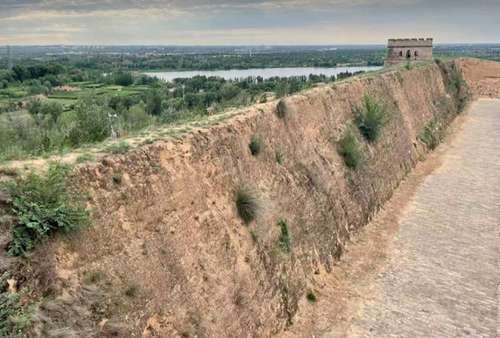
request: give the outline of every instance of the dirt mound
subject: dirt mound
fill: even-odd
[[[106,157],[101,162],[79,165],[72,174],[72,181],[89,195],[88,205],[93,209],[93,227],[67,238],[53,241],[49,249],[55,275],[53,291],[40,305],[40,320],[36,329],[43,336],[100,337],[104,335],[130,337],[211,336],[268,336],[280,333],[292,324],[298,308],[308,306],[318,287],[314,277],[330,273],[351,235],[364,226],[391,195],[400,182],[427,150],[421,136],[424,132],[440,133],[455,116],[464,99],[462,90],[450,81],[459,83],[454,63],[433,64],[411,69],[389,70],[318,88],[284,99],[278,112],[277,101],[246,108],[243,114],[208,128],[197,128],[182,139],[156,142],[126,154]],[[337,150],[337,143],[346,129],[354,124],[354,108],[360,104],[365,94],[375,98],[385,107],[388,118],[377,142],[366,142],[356,128],[352,128],[361,145],[362,163],[356,170],[347,168]],[[242,185],[251,187],[261,208],[256,220],[247,225],[239,218],[235,202],[235,193]],[[261,141],[261,151],[254,157],[248,145],[256,134]],[[282,248],[283,221],[289,234],[290,253]],[[460,61],[464,70],[468,61]]]

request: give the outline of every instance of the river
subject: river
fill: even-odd
[[[211,76],[221,77],[227,80],[243,79],[250,77],[255,77],[259,76],[265,79],[268,79],[272,77],[283,77],[308,76],[311,74],[318,75],[322,74],[328,76],[337,75],[341,73],[349,72],[353,73],[361,71],[373,71],[381,69],[383,67],[373,66],[363,66],[361,67],[338,67],[332,68],[310,67],[298,67],[276,68],[264,68],[223,70],[207,71],[179,71],[157,72],[145,72],[146,75],[158,78],[165,81],[171,81],[177,78],[191,78],[198,75],[210,77]]]

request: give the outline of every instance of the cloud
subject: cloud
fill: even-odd
[[[380,43],[390,36],[424,36],[431,35],[442,41],[498,41],[500,37],[500,24],[498,18],[500,3],[496,0],[374,0],[148,0],[0,0],[0,43],[20,44],[36,42],[43,44],[57,43],[112,44],[125,44],[129,43],[152,44],[200,44],[291,43],[354,43],[369,42]]]

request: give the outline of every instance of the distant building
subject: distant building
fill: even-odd
[[[413,38],[411,39],[388,39],[387,54],[385,61],[385,65],[388,66],[409,61],[419,61],[432,60],[433,52],[433,38],[422,39]]]

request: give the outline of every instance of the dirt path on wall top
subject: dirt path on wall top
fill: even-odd
[[[474,103],[468,113],[459,117],[452,127],[450,135],[437,150],[421,163],[399,188],[384,209],[348,247],[348,251],[331,275],[317,278],[314,283],[318,294],[318,303],[298,313],[294,326],[284,336],[361,337],[499,337],[498,288],[500,284],[500,142],[500,100],[483,99]]]

